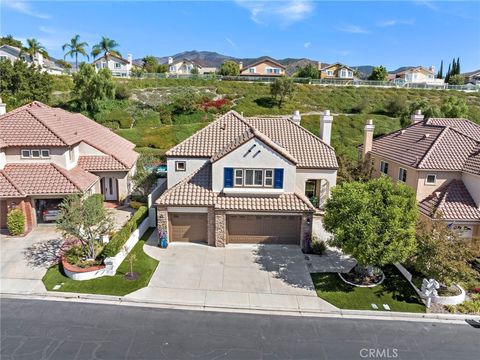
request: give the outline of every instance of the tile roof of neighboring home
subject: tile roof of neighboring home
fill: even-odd
[[[211,165],[209,162],[196,172],[166,191],[156,202],[158,205],[169,206],[212,206],[217,210],[278,211],[295,212],[314,211],[313,206],[303,197],[293,193],[285,194],[273,197],[230,196],[225,196],[224,194],[214,193],[211,189]]]
[[[405,128],[377,138],[373,140],[372,153],[380,155],[404,165],[421,169],[452,170],[462,171],[466,168],[475,169],[475,150],[480,144],[480,126],[465,119],[433,118],[409,126]]]
[[[127,169],[132,168],[139,155],[133,150],[136,145],[117,135],[108,129],[81,114],[74,114],[59,108],[52,108],[39,102],[35,101],[29,104],[0,116],[0,140],[4,147],[9,146],[71,146],[83,141],[102,152],[115,158]]]
[[[283,69],[286,69],[286,67],[273,59],[269,57],[262,57],[256,61],[248,64],[243,67],[240,71],[247,69],[250,67],[255,66],[262,63],[267,62],[273,63],[275,65]]]
[[[3,171],[15,185],[19,189],[27,195],[52,194],[65,194],[76,193],[85,191],[98,181],[98,177],[78,167],[68,170],[62,168],[52,163],[32,163],[24,164],[14,163],[6,165]],[[5,196],[1,192],[0,196]]]
[[[108,57],[114,58],[119,60],[124,63],[129,63],[129,60],[122,58],[122,57],[112,53],[108,53],[94,60],[92,63],[93,64],[103,59],[108,55]]]
[[[215,158],[231,150],[235,144],[239,145],[242,139],[249,131],[261,138],[278,152],[283,149],[283,156],[288,157],[287,154],[294,158],[299,168],[337,168],[338,165],[334,149],[319,138],[302,127],[294,123],[286,117],[266,118],[255,117],[251,118],[244,118],[233,110],[221,117],[171,149],[165,155],[170,156],[177,156]]]
[[[0,198],[1,198],[24,197],[25,195],[22,190],[16,187],[15,184],[3,170],[0,170]]]
[[[126,167],[112,156],[106,155],[88,155],[86,156],[84,155],[79,157],[78,162],[78,166],[83,169],[89,171],[114,170],[124,170]]]
[[[346,68],[353,71],[354,70],[350,67],[341,63],[337,62],[338,63],[330,64],[326,64],[319,70],[322,71],[335,66],[340,66],[342,68]]]
[[[443,185],[432,194],[419,203],[420,211],[427,216],[432,217],[438,211],[440,210],[446,220],[480,220],[480,210],[476,205],[473,199],[464,184],[461,180],[453,180],[448,183]]]
[[[466,161],[463,170],[466,172],[473,174],[480,175],[480,144],[478,144],[478,145],[472,152]]]

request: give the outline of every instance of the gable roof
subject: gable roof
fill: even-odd
[[[0,170],[0,197],[7,198],[21,197],[25,197],[26,195],[25,194],[3,170]]]
[[[124,63],[128,64],[129,62],[127,59],[123,58],[122,57],[112,53],[108,52],[107,53],[96,59],[91,63],[95,63],[102,59],[107,59],[107,57],[116,59]]]
[[[2,147],[35,146],[51,146],[55,147],[70,146],[83,142],[88,144],[121,163],[125,169],[131,168],[138,158],[138,154],[133,150],[136,145],[117,135],[108,129],[81,114],[74,114],[59,108],[53,108],[37,101],[26,105],[0,116],[0,143]]]
[[[165,155],[173,157],[195,157],[208,158],[214,161],[219,157],[224,155],[252,137],[257,137],[289,160],[297,164],[297,167],[310,168],[326,168],[337,169],[338,165],[334,149],[325,143],[318,137],[286,117],[264,118],[260,117],[244,118],[235,111],[230,111],[168,151]]]
[[[275,65],[283,69],[286,69],[286,67],[269,57],[263,57],[254,62],[246,65],[241,69],[239,70],[241,71],[265,62],[270,62]]]
[[[400,75],[413,72],[422,72],[430,74],[433,74],[433,72],[426,68],[421,66],[416,66],[418,67],[411,67],[403,70],[394,74],[399,75]]]
[[[340,66],[340,68],[346,68],[352,71],[354,71],[354,69],[353,69],[348,66],[338,62],[329,65],[327,64],[319,70],[322,71],[335,66]]]

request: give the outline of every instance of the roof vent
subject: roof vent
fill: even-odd
[[[404,129],[402,129],[401,132],[402,135],[405,134],[406,130]]]
[[[227,124],[225,123],[224,122],[221,126],[222,131],[223,130],[226,130]]]
[[[430,136],[430,134],[424,134],[424,139],[428,139]]]

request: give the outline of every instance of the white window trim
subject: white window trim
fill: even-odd
[[[49,149],[42,149],[41,148],[40,153],[41,158],[46,159],[48,159],[52,156],[50,156],[51,154]],[[43,152],[46,151],[48,152],[48,155],[46,156],[43,155]]]
[[[398,173],[398,180],[402,182],[406,183],[407,178],[408,174],[407,169],[400,167]],[[403,175],[403,173],[405,173],[406,174],[405,176],[405,180],[403,180],[403,176],[402,177],[401,174]],[[403,169],[403,172],[402,171]]]
[[[244,170],[242,169],[234,169],[234,187],[243,187],[244,183]],[[241,180],[241,184],[237,184],[237,179],[239,179]],[[240,171],[240,176],[237,176],[237,171]]]
[[[425,185],[435,185],[436,183],[436,174],[427,174],[425,178]],[[434,177],[434,181],[432,182],[428,182],[428,178],[429,176],[433,176]]]
[[[328,76],[334,76],[334,71],[332,70],[326,70],[327,77]]]
[[[22,149],[21,152],[21,158],[26,159],[31,158],[31,150],[27,149]],[[24,151],[27,152],[28,150],[28,156],[24,156]]]
[[[250,168],[234,168],[233,170],[234,174],[233,179],[233,187],[240,188],[273,188],[274,184],[274,169]],[[253,183],[252,185],[246,184],[246,171],[248,170],[252,170],[253,172]],[[262,171],[262,183],[261,185],[255,184],[255,171]],[[236,182],[237,177],[236,174],[237,170],[242,172],[242,185],[237,185]],[[270,185],[266,185],[266,171],[270,171],[272,172],[272,176],[267,178],[272,179],[272,184]]]
[[[33,149],[30,151],[31,157],[31,158],[36,159],[42,158],[41,157],[41,151],[38,149]],[[34,156],[33,153],[34,151],[38,151],[39,155],[38,156]]]
[[[186,170],[186,161],[175,161],[175,171],[178,172],[185,172]],[[181,164],[183,164],[183,169],[182,169],[178,166]]]
[[[256,67],[250,67],[248,70],[249,73],[256,73]]]
[[[381,160],[383,161],[380,161],[380,171],[383,175],[384,174],[388,175],[388,171],[389,163],[385,161]],[[387,171],[385,171],[385,166],[387,167]]]

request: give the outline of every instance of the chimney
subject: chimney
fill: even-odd
[[[173,58],[172,57],[168,57],[168,63],[169,65],[173,63]]]
[[[127,59],[129,63],[129,64],[131,67],[133,63],[133,59],[132,54],[128,54]]]
[[[243,62],[241,61],[240,60],[239,65],[240,70],[242,70],[243,66]]]
[[[362,157],[363,161],[365,159],[367,154],[372,150],[373,141],[373,137],[375,126],[373,123],[373,120],[369,119],[366,124],[364,128],[364,133],[363,148]]]
[[[412,115],[411,116],[411,124],[415,124],[420,122],[424,120],[424,114],[423,116],[421,110],[416,110],[414,114]]]
[[[436,66],[432,65],[429,67],[429,71],[433,73],[435,76],[435,67]]]
[[[293,123],[300,125],[301,120],[301,116],[299,110],[295,110],[291,119]]]
[[[0,116],[5,114],[6,112],[6,104],[2,102],[2,100],[0,97]]]
[[[330,114],[330,110],[325,110],[321,116],[320,117],[320,137],[326,144],[330,145],[331,135],[332,124],[333,120],[333,116],[331,115]]]
[[[318,65],[316,66],[318,66],[318,70],[321,70],[322,68],[322,62],[320,61],[318,61]]]

